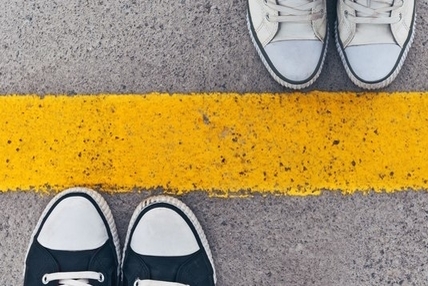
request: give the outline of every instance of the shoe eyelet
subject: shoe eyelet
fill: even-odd
[[[402,13],[399,13],[399,20],[400,22],[403,18],[403,17]]]
[[[100,283],[104,282],[105,278],[103,274],[101,272],[100,274],[99,272],[100,276],[98,280]]]
[[[348,10],[345,10],[344,13],[345,18],[348,18],[349,13]]]
[[[133,286],[138,286],[139,284],[139,278],[134,282]]]
[[[268,4],[268,1],[267,0],[263,0],[263,4],[266,5]]]
[[[46,285],[49,283],[47,276],[47,274],[45,274],[42,278],[42,282],[45,286]]]
[[[268,22],[270,22],[270,18],[269,14],[267,14],[266,13],[265,18]]]

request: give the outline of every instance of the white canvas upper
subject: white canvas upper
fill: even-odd
[[[315,40],[324,41],[326,34],[326,6],[324,0],[278,0],[277,4],[275,0],[249,0],[248,5],[249,11],[254,29],[256,31],[258,40],[264,47],[271,42],[294,40]],[[295,9],[288,8],[295,7]]]
[[[415,0],[338,0],[337,11],[338,18],[337,27],[337,45],[348,74],[354,83],[364,88],[380,88],[390,84],[397,75],[405,59],[413,38]]]
[[[415,0],[338,0],[337,8],[339,37],[344,47],[371,44],[396,44],[400,47],[403,48],[408,38],[413,21],[413,13],[415,4]]]
[[[89,250],[95,249],[101,247],[108,239],[107,229],[100,215],[92,203],[83,197],[71,197],[63,200],[55,207],[47,218],[37,238],[38,242],[45,247],[54,250],[64,250],[68,251]]]
[[[297,89],[306,87],[313,83],[319,75],[325,55],[326,50],[324,45],[327,40],[327,19],[326,4],[325,0],[248,0],[248,23],[253,41],[258,52],[271,75],[281,84],[287,87]]]
[[[150,210],[142,216],[135,229],[131,238],[130,245],[131,249],[137,253],[142,255],[155,256],[166,256],[170,257],[175,256],[183,256],[192,254],[200,249],[193,233],[188,225],[181,216],[171,209],[161,207]]]

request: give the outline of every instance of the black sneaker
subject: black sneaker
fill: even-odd
[[[102,196],[92,190],[81,188],[74,188],[64,191],[53,198],[44,211],[33,233],[27,254],[24,275],[24,286],[59,285],[68,285],[117,286],[119,282],[119,264],[120,254],[119,241],[114,221],[110,209]]]
[[[133,215],[130,222],[123,254],[122,269],[122,278],[123,286],[172,286],[176,285],[205,286],[214,286],[216,282],[215,271],[210,249],[204,233],[198,221],[192,211],[180,201],[171,197],[159,196],[146,199],[138,206]]]

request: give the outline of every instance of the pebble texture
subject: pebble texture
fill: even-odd
[[[12,0],[0,2],[0,94],[31,93],[43,94],[120,93],[223,91],[246,92],[277,92],[285,90],[272,79],[259,59],[249,37],[246,25],[246,0],[154,1],[122,0],[118,1],[88,0],[53,1],[45,0]],[[251,285],[338,285],[425,285],[428,278],[428,267],[426,260],[428,253],[428,198],[425,192],[403,192],[387,195],[379,194],[344,196],[331,192],[318,197],[299,198],[293,197],[260,197],[232,199],[209,198],[203,193],[188,194],[182,198],[195,212],[205,229],[214,254],[220,286]],[[0,193],[0,285],[19,285],[21,281],[23,262],[29,238],[39,215],[51,197],[30,192],[22,193]],[[428,89],[428,36],[426,32],[428,15],[428,2],[417,0],[418,17],[415,42],[401,73],[387,91],[424,91]],[[338,56],[331,37],[326,65],[317,83],[311,88],[330,91],[357,90],[347,77]],[[127,223],[136,206],[148,193],[105,196],[112,207],[123,242]],[[330,25],[333,32],[335,1],[329,0]]]

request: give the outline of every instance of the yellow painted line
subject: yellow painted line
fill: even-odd
[[[50,96],[39,97],[32,95],[0,96],[0,190],[57,190],[78,185],[117,191],[129,191],[133,189],[162,187],[166,192],[178,194],[199,190],[218,196],[244,195],[254,193],[270,194],[307,195],[320,194],[322,190],[337,190],[347,193],[372,190],[389,192],[406,189],[422,190],[428,188],[428,92],[402,93],[346,93],[312,92],[285,94],[186,94],[104,95]]]

